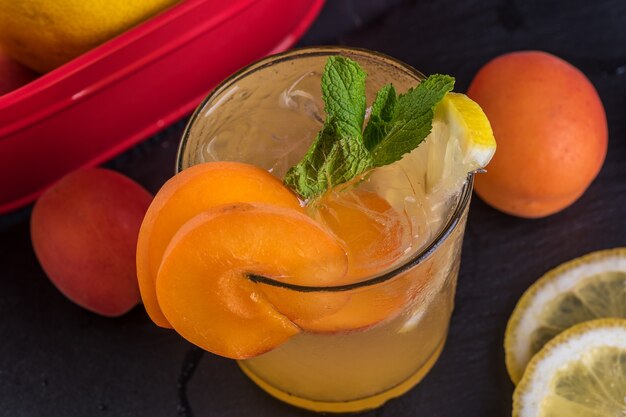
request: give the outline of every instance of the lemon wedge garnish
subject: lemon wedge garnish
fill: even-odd
[[[458,93],[448,93],[438,107],[436,117],[442,117],[450,129],[450,138],[458,140],[463,157],[463,163],[467,168],[469,172],[483,168],[489,163],[496,150],[496,143],[490,123],[480,106],[466,95]]]
[[[428,148],[428,154],[426,178],[428,191],[434,190],[436,195],[438,190],[445,190],[444,195],[449,190],[457,190],[466,179],[468,174],[484,168],[492,158],[496,150],[496,143],[490,123],[485,114],[478,104],[465,95],[458,93],[448,93],[436,108],[431,135],[427,138]]]
[[[535,353],[539,351],[548,341],[566,329],[578,323],[599,318],[626,318],[626,247],[595,252],[565,263],[548,272],[526,291],[518,303],[508,323],[505,335],[505,347],[506,363],[509,374],[515,384],[520,380],[527,364]]]
[[[600,319],[579,324],[565,331],[545,345],[531,360],[513,396],[513,417],[622,417],[626,415],[626,319]]]

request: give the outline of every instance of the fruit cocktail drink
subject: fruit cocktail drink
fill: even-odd
[[[282,401],[315,411],[350,412],[374,408],[410,389],[422,379],[439,357],[447,335],[459,268],[462,240],[472,188],[472,170],[482,167],[468,164],[468,138],[459,139],[457,122],[465,96],[446,99],[431,112],[432,129],[424,142],[395,162],[362,172],[313,197],[296,199],[290,191],[284,196],[280,179],[300,187],[307,178],[293,176],[296,165],[306,172],[314,163],[299,165],[319,131],[340,131],[343,127],[328,128],[334,91],[352,85],[328,82],[334,75],[359,75],[350,62],[356,62],[367,73],[361,116],[371,123],[385,118],[376,104],[378,91],[391,82],[398,93],[397,104],[402,107],[403,94],[426,78],[414,69],[387,56],[365,50],[325,47],[296,50],[261,60],[227,79],[208,96],[191,118],[179,150],[177,176],[165,186],[146,217],[138,246],[138,270],[145,307],[157,325],[172,327],[189,340],[213,352],[237,359],[242,370],[261,388]],[[194,217],[155,252],[164,262],[142,268],[142,252],[160,216],[174,219],[171,201],[178,199],[176,210],[188,212],[175,221],[181,224],[198,205],[241,200]],[[229,271],[217,273],[213,266],[218,261]],[[282,264],[293,264],[292,272],[282,272]],[[142,278],[151,267],[157,278]],[[363,133],[366,143],[372,136],[367,127]],[[245,201],[230,195],[247,192]],[[187,186],[187,198],[176,192]],[[342,168],[335,165],[329,177]],[[172,235],[178,227],[168,226]],[[266,201],[281,207],[272,209]]]

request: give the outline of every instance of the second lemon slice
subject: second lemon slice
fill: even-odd
[[[579,324],[562,333],[547,344],[541,350],[531,361],[513,397],[513,417],[621,417],[626,415],[626,319],[600,319]]]

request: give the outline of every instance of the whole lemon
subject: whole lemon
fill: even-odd
[[[476,176],[475,191],[486,203],[509,214],[527,218],[543,217],[557,212],[569,206],[582,195],[600,171],[607,152],[608,135],[605,111],[597,91],[584,74],[569,63],[553,55],[537,51],[520,51],[499,56],[482,67],[470,85],[467,95],[480,104],[489,119],[498,145],[498,150],[487,168],[487,173]]]
[[[110,39],[177,2],[179,0],[0,0],[0,44],[6,52],[16,60],[38,72],[47,72]]]

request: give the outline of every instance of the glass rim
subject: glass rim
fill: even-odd
[[[452,232],[456,229],[471,199],[473,189],[474,173],[468,173],[467,180],[457,198],[455,206],[448,220],[435,237],[423,248],[397,266],[386,272],[368,277],[360,281],[348,284],[321,286],[313,286],[294,284],[258,275],[248,274],[247,277],[253,282],[286,289],[298,292],[339,292],[368,287],[391,280],[402,273],[415,267],[432,255],[447,239]],[[381,58],[392,63],[418,79],[424,79],[425,75],[408,64],[386,54],[361,48],[337,46],[315,46],[311,47],[294,48],[278,54],[267,56],[246,66],[229,76],[215,87],[202,101],[195,109],[185,127],[177,152],[175,172],[183,171],[182,162],[184,149],[190,135],[190,130],[207,104],[227,87],[252,72],[280,62],[287,61],[304,56],[321,56],[334,54],[345,55],[352,55],[359,54]]]
[[[421,80],[427,78],[424,74],[410,65],[383,53],[362,48],[354,47],[332,46],[309,46],[307,47],[293,48],[283,52],[267,56],[243,67],[230,75],[214,87],[195,109],[186,125],[181,138],[177,152],[176,161],[175,172],[180,172],[182,169],[183,151],[189,138],[191,128],[205,107],[213,98],[221,93],[224,89],[249,73],[256,71],[275,64],[304,56],[347,55],[363,55],[376,57],[389,61],[416,78]]]

